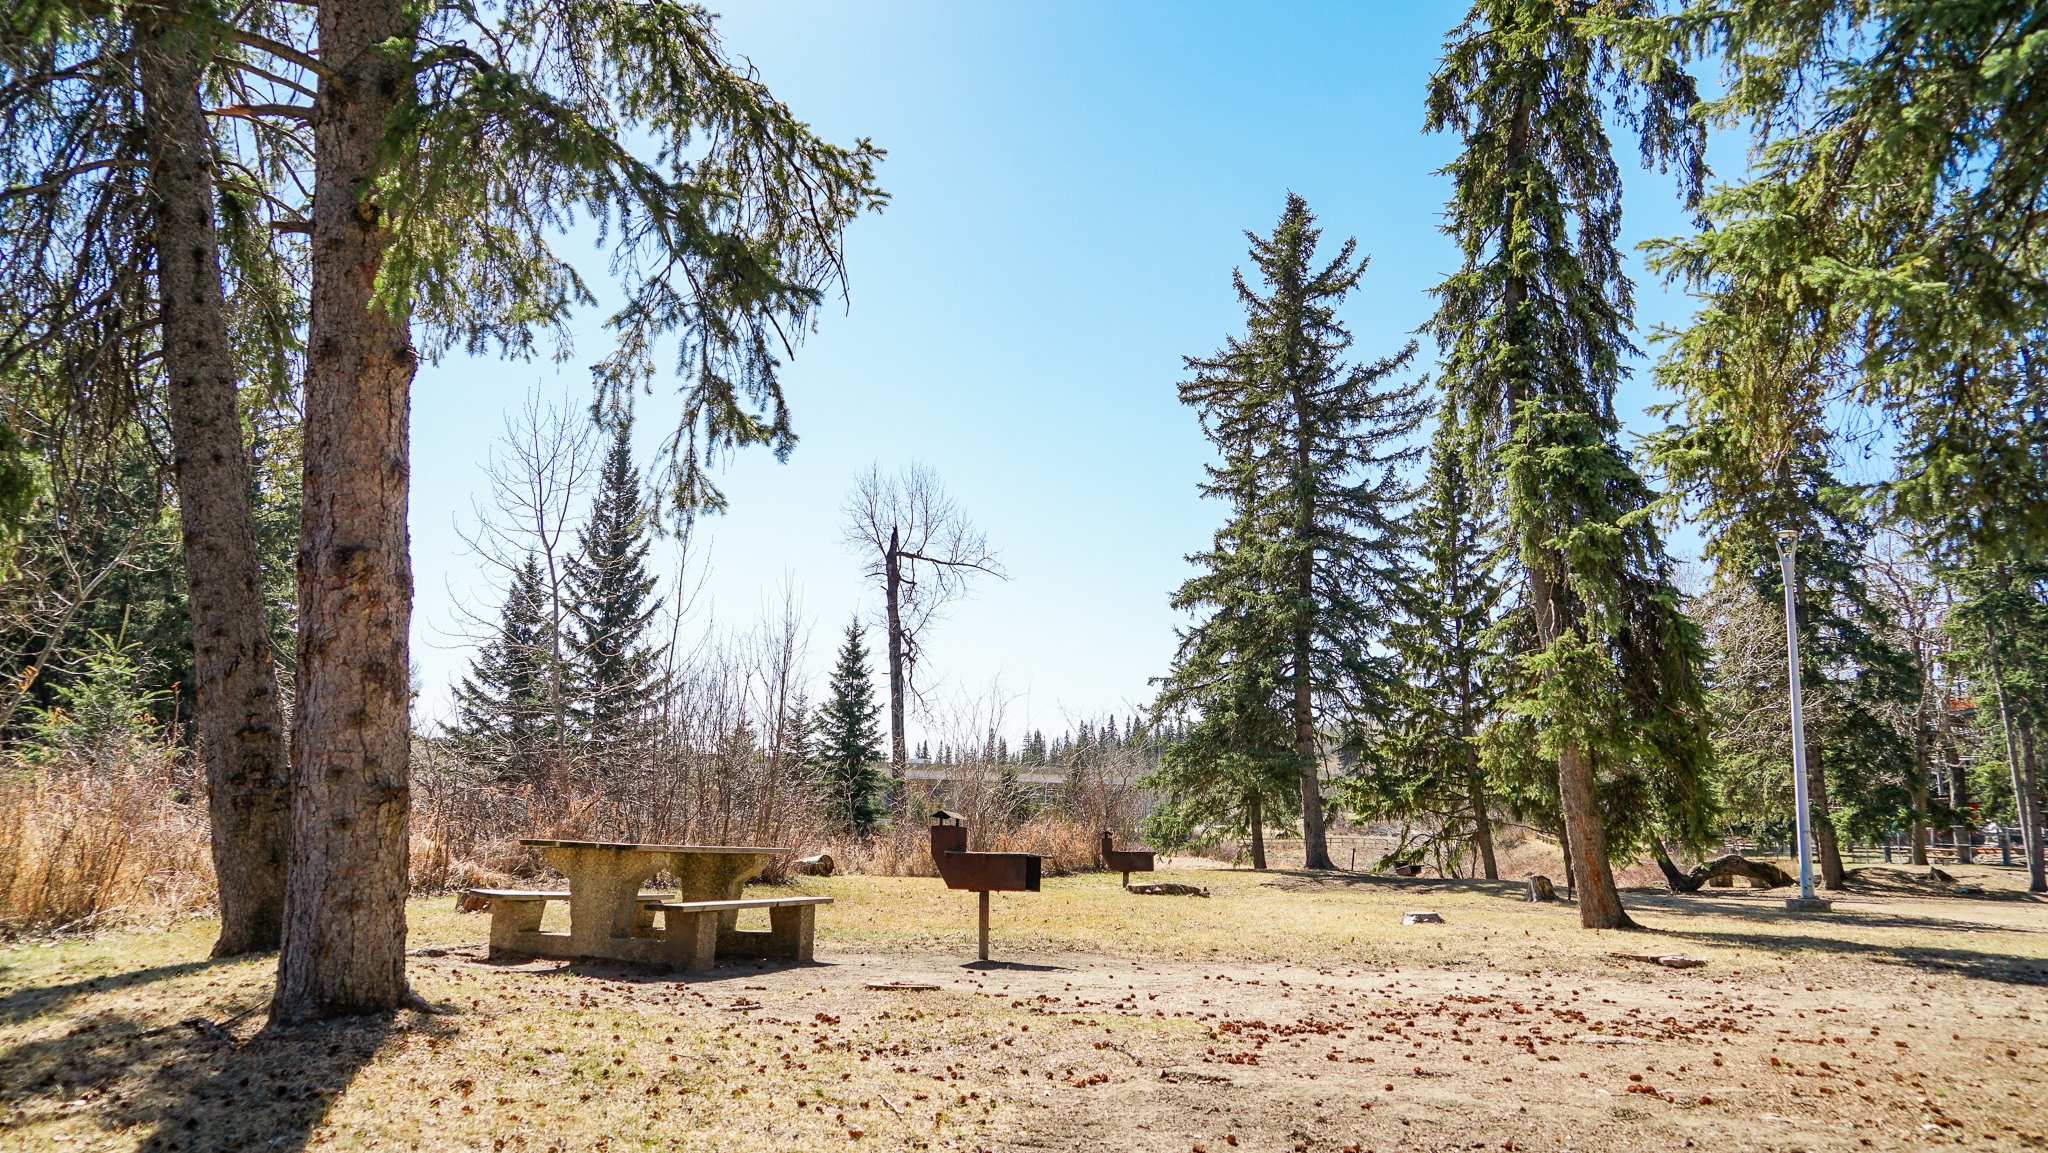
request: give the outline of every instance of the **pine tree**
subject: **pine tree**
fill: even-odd
[[[459,746],[471,756],[495,761],[504,776],[534,776],[546,766],[546,753],[554,744],[554,718],[549,706],[549,625],[544,581],[537,560],[529,554],[507,592],[497,635],[479,651],[454,694],[457,707],[456,739]]]
[[[1514,709],[1521,735],[1555,761],[1585,927],[1629,926],[1609,867],[1609,851],[1643,843],[1658,822],[1685,841],[1703,840],[1709,810],[1703,777],[1710,762],[1699,674],[1703,653],[1697,629],[1681,612],[1661,541],[1648,517],[1653,497],[1620,449],[1613,399],[1630,346],[1632,291],[1617,248],[1622,189],[1605,128],[1610,107],[1638,130],[1646,162],[1677,165],[1689,199],[1698,196],[1705,131],[1687,116],[1696,99],[1691,79],[1664,58],[1620,67],[1609,45],[1568,7],[1546,0],[1479,0],[1451,37],[1428,92],[1428,129],[1460,133],[1465,149],[1446,169],[1454,188],[1444,228],[1462,249],[1463,265],[1438,287],[1439,309],[1429,325],[1442,347],[1446,397],[1474,422],[1476,476],[1499,490],[1502,513],[1519,555],[1537,644],[1525,654]],[[1604,11],[1626,16],[1649,5],[1619,0]]]
[[[1247,314],[1247,330],[1212,357],[1186,360],[1193,377],[1180,386],[1181,401],[1199,410],[1205,433],[1222,455],[1202,491],[1231,501],[1232,518],[1210,551],[1191,559],[1208,570],[1183,584],[1174,607],[1211,614],[1184,636],[1162,703],[1208,708],[1199,698],[1234,662],[1279,678],[1272,685],[1288,723],[1299,792],[1306,868],[1331,868],[1323,833],[1320,722],[1378,712],[1389,704],[1398,673],[1374,647],[1391,624],[1401,542],[1399,512],[1410,495],[1396,468],[1419,451],[1403,444],[1428,410],[1418,384],[1387,386],[1385,380],[1408,364],[1415,346],[1370,365],[1350,365],[1342,359],[1352,340],[1333,310],[1356,286],[1367,264],[1349,239],[1327,263],[1317,263],[1320,232],[1304,199],[1292,193],[1271,236],[1246,235],[1259,286],[1234,272],[1233,283]],[[1246,708],[1253,677],[1216,698]],[[1261,731],[1234,724],[1211,730],[1197,724],[1195,734]],[[1230,764],[1222,749],[1186,764]],[[1270,766],[1268,750],[1228,750]]]
[[[1428,819],[1436,828],[1439,848],[1473,849],[1485,878],[1498,878],[1486,777],[1480,760],[1480,730],[1494,714],[1503,691],[1504,630],[1499,627],[1509,591],[1500,571],[1505,558],[1483,492],[1469,476],[1469,435],[1453,410],[1446,408],[1432,445],[1429,473],[1409,526],[1416,549],[1400,598],[1402,617],[1387,640],[1407,674],[1398,709],[1384,724],[1356,732],[1351,739],[1366,769],[1345,780],[1345,797],[1362,819]]]
[[[882,812],[885,782],[878,721],[881,711],[869,669],[863,629],[857,619],[849,624],[830,679],[828,698],[817,711],[813,746],[814,764],[829,820],[853,833],[869,832]]]
[[[578,718],[594,751],[601,754],[629,747],[639,738],[640,722],[652,693],[659,653],[645,642],[644,633],[660,603],[652,595],[656,580],[647,570],[649,512],[642,498],[638,472],[632,464],[629,419],[616,423],[589,519],[579,533],[579,553],[569,561],[567,581]]]

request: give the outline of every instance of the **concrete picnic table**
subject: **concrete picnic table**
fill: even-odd
[[[569,879],[570,932],[566,935],[539,932],[537,910],[533,928],[519,930],[517,948],[534,955],[562,958],[590,957],[655,964],[663,960],[664,940],[654,924],[655,906],[641,894],[642,883],[665,871],[676,879],[679,902],[736,900],[747,882],[789,849],[768,847],[638,844],[523,838],[520,844],[540,849],[545,860]],[[722,912],[720,928],[733,930],[738,912]]]

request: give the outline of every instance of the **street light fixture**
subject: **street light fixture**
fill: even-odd
[[[1831,909],[1831,901],[1815,895],[1812,872],[1813,844],[1806,761],[1796,607],[1796,548],[1799,535],[1797,529],[1784,529],[1775,533],[1784,592],[1788,658],[1788,670],[1800,896],[1786,900],[1788,910],[1799,912],[1824,912]]]

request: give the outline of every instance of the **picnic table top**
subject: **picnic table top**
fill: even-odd
[[[541,847],[590,848],[625,851],[665,853],[778,855],[790,852],[789,848],[744,846],[671,845],[657,844],[619,843],[552,839],[521,839],[519,843],[526,846]]]

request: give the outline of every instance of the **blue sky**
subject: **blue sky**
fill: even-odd
[[[880,174],[894,201],[849,235],[850,303],[829,308],[784,373],[801,443],[786,466],[761,453],[736,460],[721,477],[733,509],[705,523],[695,554],[707,577],[699,617],[743,628],[792,583],[814,623],[812,664],[822,669],[846,619],[875,602],[840,539],[840,504],[858,470],[921,461],[936,470],[1000,553],[1011,579],[986,582],[927,638],[928,676],[939,696],[988,693],[1000,681],[1011,732],[1134,708],[1169,662],[1177,620],[1165,602],[1216,525],[1220,510],[1194,493],[1207,452],[1193,415],[1175,400],[1183,355],[1209,353],[1241,323],[1228,275],[1244,259],[1244,229],[1270,230],[1290,189],[1308,198],[1331,243],[1355,235],[1373,264],[1343,313],[1362,359],[1397,350],[1430,313],[1428,289],[1455,265],[1455,253],[1437,228],[1454,140],[1421,134],[1423,86],[1464,4],[836,3],[724,3],[721,27],[729,49],[752,60],[773,91],[831,140],[868,136],[890,152]],[[432,718],[468,655],[450,635],[460,603],[492,611],[497,596],[457,540],[504,413],[535,389],[582,404],[605,338],[593,314],[568,365],[449,358],[422,372],[415,388],[413,543],[418,594],[414,649]],[[1627,243],[1686,228],[1668,179],[1628,167]],[[1682,320],[1686,303],[1637,272],[1640,323]],[[640,404],[642,441],[649,446],[675,417],[674,398],[657,394]],[[1654,391],[1638,380],[1618,400],[1626,420],[1640,430]],[[601,281],[603,256],[573,243],[563,249]]]

